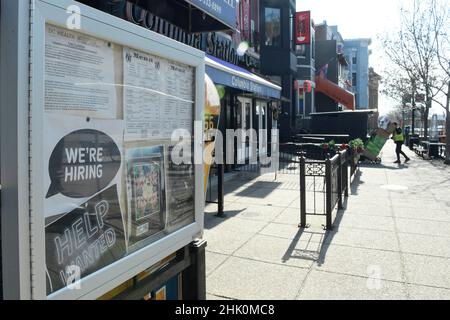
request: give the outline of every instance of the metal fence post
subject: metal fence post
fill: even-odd
[[[218,211],[217,216],[220,217],[225,217],[224,210],[224,165],[222,164],[218,164]]]
[[[331,231],[332,227],[332,169],[330,157],[328,154],[325,163],[325,172],[326,194],[326,229]]]
[[[299,227],[301,228],[305,228],[307,227],[306,220],[306,171],[306,166],[305,159],[303,153],[301,153],[300,158],[300,223]]]
[[[338,178],[338,209],[342,209],[343,207],[342,195],[343,193],[343,185],[342,169],[343,168],[342,161],[342,154],[338,151],[339,158],[338,159],[338,172],[337,170]]]
[[[349,188],[348,171],[348,164],[349,162],[348,151],[349,150],[345,151],[345,156],[343,169],[344,174],[343,181],[345,181],[345,197],[348,198],[349,194]]]
[[[196,240],[191,243],[190,247],[191,265],[183,273],[182,282],[183,300],[206,300],[206,274],[205,253],[207,242],[204,240]]]

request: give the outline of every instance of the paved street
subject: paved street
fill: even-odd
[[[441,161],[426,161],[405,149],[412,161],[405,165],[395,165],[394,143],[389,141],[382,152],[382,165],[363,164],[353,183],[351,193],[345,204],[346,208],[337,213],[334,230],[326,233],[321,226],[325,221],[325,217],[307,217],[311,227],[304,230],[298,228],[299,218],[298,175],[282,175],[274,182],[274,175],[268,175],[249,181],[242,177],[226,183],[225,209],[227,217],[223,219],[214,216],[217,205],[208,205],[206,209],[204,238],[208,241],[206,261],[207,267],[207,299],[450,299],[450,168],[443,166]]]

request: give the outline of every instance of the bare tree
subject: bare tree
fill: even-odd
[[[443,33],[435,31],[447,27],[444,23],[445,19],[444,15],[448,15],[448,6],[441,14],[439,9],[442,5],[442,1],[448,3],[447,0],[413,0],[411,7],[402,7],[400,11],[401,23],[399,30],[385,37],[384,41],[384,46],[386,54],[393,64],[405,75],[407,79],[412,79],[416,81],[416,87],[418,92],[423,92],[425,96],[425,109],[423,113],[424,129],[424,136],[428,138],[428,121],[429,111],[432,106],[432,104],[443,91],[444,76],[440,67],[439,58],[437,47],[443,42],[441,38]]]
[[[415,123],[416,120],[415,115],[419,113],[421,122],[423,127],[424,123],[423,121],[425,109],[416,103],[417,86],[418,80],[409,78],[408,74],[404,71],[398,68],[391,66],[383,72],[390,75],[382,79],[382,88],[381,92],[385,95],[396,101],[399,105],[395,108],[402,108],[403,112],[407,112],[411,114],[410,118],[412,123],[412,133],[414,133]],[[393,72],[391,71],[397,68],[397,72]],[[392,114],[398,113],[397,111]]]
[[[399,105],[398,105],[393,108],[386,114],[392,122],[393,121],[397,122],[400,124],[404,121],[405,117],[404,109],[403,106]]]
[[[446,144],[445,163],[450,165],[450,37],[450,13],[449,9],[450,3],[448,0],[441,3],[436,2],[432,8],[432,13],[434,28],[434,32],[438,40],[436,46],[436,53],[439,66],[444,77],[439,85],[435,88],[444,96],[446,101],[445,105],[438,99],[433,100],[446,110]]]

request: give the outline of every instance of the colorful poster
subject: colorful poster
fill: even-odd
[[[45,111],[109,119],[115,119],[118,113],[117,96],[115,81],[115,70],[113,44],[81,33],[46,24],[45,51]]]
[[[164,155],[164,146],[152,146],[128,149],[126,156],[127,168],[126,174],[127,184],[127,199],[129,244],[132,246],[164,230],[166,218],[165,180]]]
[[[310,11],[306,11],[302,12],[296,12],[295,23],[296,43],[297,45],[310,44],[311,39],[310,35],[311,27],[311,15]]]

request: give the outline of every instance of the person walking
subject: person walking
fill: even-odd
[[[406,163],[411,160],[410,159],[402,150],[402,146],[404,142],[404,137],[402,128],[398,126],[399,125],[395,122],[394,121],[395,129],[392,138],[396,144],[396,151],[397,159],[398,160],[393,163],[401,164],[400,157],[400,153],[405,159],[405,163]]]

